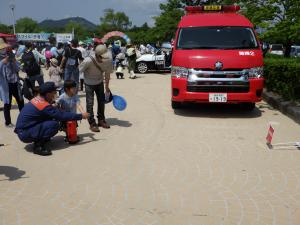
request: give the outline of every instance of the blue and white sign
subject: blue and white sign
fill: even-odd
[[[49,37],[52,35],[57,38],[56,39],[57,43],[61,42],[64,43],[71,41],[73,38],[73,34],[71,33],[60,33],[56,34],[46,33],[18,33],[16,34],[17,38],[17,41],[34,41],[43,42],[47,42],[49,41]]]
[[[17,33],[16,36],[17,36],[17,40],[20,41],[44,41],[44,42],[48,41],[49,38],[51,34],[49,33]]]
[[[72,40],[73,38],[73,34],[71,33],[63,33],[61,34],[56,34],[56,39],[57,43],[61,42],[62,43],[66,43]]]

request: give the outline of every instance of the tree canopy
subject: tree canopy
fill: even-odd
[[[0,33],[11,33],[12,31],[12,27],[9,26],[4,24],[0,24]]]
[[[92,33],[89,31],[82,25],[78,23],[74,22],[69,22],[66,26],[65,25],[64,32],[68,33],[72,33],[72,32],[74,28],[74,33],[76,37],[80,40],[85,40],[90,37],[91,37]]]
[[[116,30],[121,31],[125,31],[129,29],[132,25],[132,23],[127,15],[123,12],[116,12],[112,9],[107,9],[105,10],[104,11],[104,16],[100,18],[100,22],[101,22],[98,28],[98,29],[102,35],[103,35],[108,32]]]
[[[35,33],[40,31],[40,28],[37,22],[34,20],[28,17],[25,17],[18,20],[17,19],[16,26],[16,32],[21,33]]]
[[[193,6],[209,4],[232,4],[237,1],[233,0],[214,0],[216,1],[208,0],[169,0],[165,3],[160,4],[160,6],[161,14],[153,19],[155,19],[155,28],[154,28],[157,40],[164,41],[171,40],[175,35],[176,29],[177,31],[177,26],[181,18],[184,14],[184,8],[187,6]]]
[[[242,4],[243,8],[242,12],[258,27],[262,28],[265,31],[261,34],[261,38],[264,40],[270,41],[283,44],[286,48],[285,53],[287,57],[290,54],[291,44],[300,42],[300,0],[260,0],[246,1],[244,0],[240,2]]]

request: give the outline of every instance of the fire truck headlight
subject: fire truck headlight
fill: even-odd
[[[250,80],[252,78],[263,78],[263,71],[264,73],[263,67],[255,67],[250,69],[249,70],[249,76]]]
[[[172,77],[181,78],[187,78],[189,74],[189,72],[187,68],[181,67],[172,67],[171,73]]]

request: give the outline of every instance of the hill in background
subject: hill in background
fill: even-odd
[[[39,23],[39,26],[47,28],[64,28],[68,23],[72,22],[77,23],[81,25],[87,29],[88,30],[94,30],[96,29],[96,25],[93,23],[81,17],[70,17],[72,18],[68,18],[59,20],[50,20],[50,19],[42,21],[43,22]]]

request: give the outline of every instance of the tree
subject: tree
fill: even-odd
[[[65,27],[65,28],[64,32],[69,33],[71,33],[73,30],[74,28],[74,33],[76,38],[80,40],[84,40],[88,38],[90,34],[89,33],[87,29],[80,24],[75,22],[69,22]]]
[[[134,44],[139,44],[143,43],[144,44],[151,43],[155,43],[156,41],[154,34],[153,29],[149,27],[147,23],[145,23],[140,27],[134,26],[134,27],[130,29],[127,33],[128,35],[131,39]]]
[[[40,29],[38,23],[32,19],[28,17],[26,17],[19,19],[16,23],[16,31],[19,33],[35,33],[40,31]]]
[[[127,15],[123,12],[116,12],[112,9],[106,9],[104,12],[104,17],[101,17],[100,19],[101,23],[98,29],[99,29],[100,32],[102,36],[103,35],[108,32],[116,30],[121,31],[126,31],[131,27],[132,23]]]
[[[167,0],[169,1],[165,4],[160,4],[160,9],[162,12],[160,16],[154,17],[155,23],[155,27],[152,34],[153,35],[155,36],[156,41],[160,41],[171,40],[174,36],[177,29],[178,21],[179,23],[180,19],[184,14],[182,1],[178,0]]]
[[[247,0],[242,0],[241,3],[243,7],[242,11],[256,26],[264,29],[265,31],[261,36],[261,38],[269,41],[273,41],[278,43],[282,43],[286,47],[285,55],[287,58],[290,54],[292,44],[300,41],[300,0],[257,0],[251,1]]]
[[[12,32],[12,28],[11,27],[4,24],[0,24],[0,33],[11,33]]]
[[[66,27],[40,27],[40,31],[43,33],[62,33],[66,32]]]
[[[236,2],[235,0],[169,0],[164,4],[160,4],[160,10],[162,11],[161,15],[154,18],[155,20],[155,29],[154,29],[157,41],[164,41],[171,40],[175,35],[176,29],[177,31],[177,26],[181,18],[184,14],[184,8],[187,6],[194,6],[210,4],[232,4]]]

